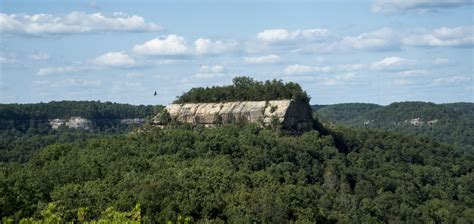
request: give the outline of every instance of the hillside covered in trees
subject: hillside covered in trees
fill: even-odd
[[[362,105],[341,113],[329,113],[324,117],[324,110],[331,111],[331,106],[320,106],[318,116],[325,122],[321,125],[317,122],[316,129],[300,135],[288,135],[275,131],[271,128],[243,121],[207,128],[177,122],[162,128],[146,126],[136,129],[88,130],[61,128],[52,131],[50,127],[30,125],[16,129],[16,125],[3,129],[0,145],[0,216],[3,223],[58,223],[71,221],[76,223],[468,223],[474,220],[474,150],[461,150],[448,144],[440,143],[438,138],[405,135],[391,131],[360,129],[327,123],[328,114],[334,115],[347,122],[357,120],[357,113],[369,114],[372,111],[384,108],[377,105]],[[67,102],[68,106],[57,106],[56,104],[28,105],[29,109],[8,110],[1,112],[3,121],[15,117],[10,114],[26,114],[25,118],[95,115],[88,118],[107,118],[107,113],[116,119],[127,116],[150,116],[163,107],[115,105],[91,102]],[[272,95],[284,97],[306,95],[297,84],[282,83],[281,81],[259,82],[244,78],[234,80],[233,87],[214,87],[195,92],[195,88],[182,96],[194,96],[188,99],[208,101],[222,92],[223,100],[259,100],[274,99],[273,97],[245,96],[253,91],[259,95],[259,89],[271,83],[283,88]],[[390,116],[383,121],[422,118],[423,121],[438,119],[441,125],[444,119],[437,110],[418,109],[396,117],[397,110],[384,114]],[[226,92],[255,85],[239,98],[231,98]],[[461,104],[451,105],[457,113],[468,114],[473,111]],[[79,114],[73,111],[78,108],[95,108]],[[63,108],[65,115],[47,107],[49,105],[56,109]],[[453,112],[446,108],[445,115],[451,117]],[[470,119],[461,115],[452,119]],[[244,85],[239,84],[241,81],[249,81]]]
[[[290,99],[301,100],[305,102],[309,102],[310,98],[305,91],[303,91],[299,84],[291,82],[285,83],[280,80],[274,80],[262,82],[249,77],[234,77],[232,85],[224,86],[203,87],[193,88],[177,98],[174,103],[203,103],[220,102],[243,101],[264,101],[275,100]]]
[[[390,131],[394,131],[412,135],[429,137],[441,142],[453,145],[458,148],[468,150],[474,150],[474,103],[459,103],[437,104],[422,102],[400,102],[384,106],[373,104],[366,104],[356,103],[329,105],[318,105],[312,106],[317,112],[318,118],[324,122],[330,122],[360,128],[367,128]]]
[[[0,104],[0,162],[7,161],[14,161],[25,162],[34,154],[44,146],[55,143],[64,143],[78,141],[101,136],[105,134],[112,134],[127,133],[137,126],[133,124],[125,124],[119,121],[122,119],[135,118],[144,118],[151,117],[162,110],[163,106],[146,106],[142,105],[136,106],[132,105],[107,102],[89,101],[64,101],[54,102],[47,103],[27,104]],[[49,121],[51,119],[67,119],[71,117],[80,117],[88,119],[94,123],[94,128],[89,131],[63,128],[53,130]]]
[[[305,223],[321,223],[354,222],[359,223],[420,222],[430,221],[440,223],[468,222],[474,218],[473,154],[461,152],[426,138],[411,138],[387,132],[365,131],[342,128],[330,129],[331,134],[323,135],[314,130],[299,136],[285,136],[252,124],[233,124],[210,129],[194,129],[184,126],[127,135],[104,137],[81,142],[54,144],[46,147],[25,164],[5,163],[0,165],[0,214],[4,219],[19,220],[24,217],[42,219],[46,210],[65,221],[90,220],[101,216],[110,206],[119,211],[131,211],[137,204],[141,207],[140,220],[158,222],[175,221],[182,217],[194,222],[241,223],[284,223],[290,221]]]

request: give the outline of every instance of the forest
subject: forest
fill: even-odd
[[[163,109],[163,106],[155,106],[133,105],[94,101],[54,101],[49,103],[27,104],[0,104],[0,162],[9,161],[25,162],[40,149],[47,145],[55,143],[65,143],[84,140],[95,137],[100,137],[104,135],[122,134],[133,130],[137,126],[120,123],[119,119],[136,118],[149,118],[155,115]],[[94,127],[91,131],[75,130],[64,128],[57,130],[53,130],[50,125],[48,119],[67,118],[71,117],[81,117],[89,119],[94,122]]]
[[[315,116],[317,129],[300,135],[287,135],[259,125],[243,121],[211,128],[175,123],[163,129],[147,125],[132,130],[106,131],[102,129],[90,131],[62,128],[56,130],[32,125],[27,129],[11,127],[2,129],[2,150],[0,165],[0,214],[2,223],[274,223],[470,223],[474,218],[474,150],[461,150],[458,146],[426,135],[414,135],[369,128],[353,127],[329,121],[328,115],[319,112],[332,106],[320,106]],[[163,107],[139,106],[120,106],[108,112],[118,117],[136,110],[135,116],[148,116]],[[336,115],[352,120],[355,113],[367,113],[381,107],[377,105],[361,105],[350,112]],[[218,86],[201,92],[185,93],[183,98],[196,100],[206,95],[211,98],[220,91]],[[84,102],[67,102],[71,108],[108,108],[95,101],[96,107],[86,107]],[[473,112],[459,103],[452,107],[461,114]],[[274,98],[259,98],[268,100],[295,96],[285,95],[288,89],[283,88]],[[46,117],[60,116],[59,112],[40,112]],[[268,83],[245,79],[260,88]],[[234,87],[222,87],[230,89],[243,87],[234,79]],[[293,86],[280,81],[267,81],[284,86]],[[293,93],[304,94],[298,85]],[[34,109],[25,109],[25,114],[34,114]],[[436,114],[426,119],[443,119]],[[409,117],[418,116],[417,112],[410,112]],[[388,120],[396,116],[387,112]],[[1,105],[2,110],[13,105]],[[68,107],[54,105],[67,111]],[[458,116],[451,120],[465,118]],[[46,108],[29,105],[33,108]],[[447,116],[453,115],[447,110]]]
[[[249,101],[263,101],[288,99],[301,100],[305,102],[309,102],[310,98],[305,91],[304,92],[299,84],[292,82],[285,83],[280,80],[268,80],[264,82],[256,80],[250,77],[234,77],[232,85],[224,86],[203,87],[193,88],[180,96],[178,96],[174,103],[193,103],[204,102],[208,103],[215,102]]]
[[[359,128],[369,128],[373,129],[398,132],[418,136],[425,136],[450,145],[462,150],[474,150],[474,103],[460,103],[438,104],[423,102],[397,102],[386,106],[382,106],[374,104],[367,104],[355,103],[328,105],[314,105],[313,107],[316,111],[315,115],[323,122],[339,124]],[[411,124],[410,121],[417,118],[421,123],[418,125]],[[435,122],[429,125],[429,121]]]

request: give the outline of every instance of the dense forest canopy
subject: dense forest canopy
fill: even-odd
[[[386,132],[356,130],[333,126],[327,135],[312,131],[299,136],[282,135],[254,124],[232,124],[210,129],[191,129],[187,126],[164,129],[157,129],[129,135],[104,137],[81,142],[54,144],[46,147],[25,164],[8,163],[0,165],[0,216],[13,221],[26,217],[45,219],[53,217],[68,221],[91,220],[99,217],[106,218],[110,207],[119,211],[133,211],[138,204],[142,210],[139,214],[142,221],[162,223],[185,218],[194,222],[237,223],[285,223],[289,221],[307,223],[398,223],[403,222],[466,223],[474,219],[474,158],[472,154],[464,153],[425,138],[412,138]],[[44,214],[53,214],[43,218]]]
[[[163,129],[151,126],[143,126],[138,129],[124,128],[103,123],[101,128],[87,131],[64,128],[52,130],[48,123],[36,121],[40,119],[74,116],[102,119],[151,116],[164,107],[118,105],[109,103],[64,101],[37,105],[1,105],[0,110],[2,126],[0,130],[0,215],[3,223],[56,223],[67,222],[164,223],[169,221],[179,223],[431,223],[470,223],[474,218],[474,150],[459,150],[471,143],[474,106],[462,103],[437,105],[428,103],[396,103],[386,107],[372,104],[349,104],[318,107],[317,117],[327,123],[317,125],[316,130],[299,135],[286,135],[257,124],[239,122],[210,128],[175,123]],[[231,87],[214,87],[202,90],[211,98],[219,92],[229,94],[237,88],[250,87],[239,99],[250,92],[257,95],[264,86],[281,86],[275,96],[307,97],[298,85],[276,81],[258,82],[249,78],[237,78]],[[387,128],[391,124],[418,117],[424,120],[439,119],[438,126],[399,126]],[[371,118],[370,126],[357,124]],[[190,98],[208,99],[200,93]],[[350,128],[334,124],[341,123],[356,126]],[[388,130],[359,129],[360,127]],[[259,100],[248,96],[245,100]],[[455,135],[454,142],[448,140]]]
[[[422,102],[399,102],[384,106],[369,104],[353,103],[322,106],[312,106],[317,109],[317,115],[320,120],[324,122],[329,122],[361,128],[370,128],[374,129],[399,132],[413,135],[430,137],[439,141],[453,145],[459,149],[470,150],[474,150],[474,103],[460,103],[438,104]],[[413,125],[410,121],[418,119],[421,123],[418,125]],[[428,121],[435,122],[428,125]]]
[[[205,103],[218,102],[245,101],[263,101],[289,99],[300,100],[305,102],[309,102],[310,98],[305,91],[303,91],[299,84],[291,82],[285,83],[281,80],[274,80],[262,82],[263,81],[257,81],[249,77],[237,77],[233,79],[233,84],[226,86],[217,86],[202,88],[204,87],[193,88],[187,92],[178,97],[173,103],[192,103],[207,102]]]
[[[0,120],[22,120],[43,119],[64,118],[68,118],[76,116],[92,119],[112,119],[135,118],[143,118],[151,115],[155,115],[160,107],[148,105],[133,105],[107,102],[93,101],[52,101],[48,103],[20,104],[0,104]]]
[[[78,141],[83,141],[86,139],[95,138],[99,136],[124,133],[131,131],[137,125],[121,123],[118,119],[135,118],[145,118],[153,116],[164,108],[161,106],[142,105],[136,106],[132,105],[107,102],[89,101],[61,101],[57,102],[53,101],[48,103],[26,104],[0,104],[0,162],[16,161],[17,162],[25,162],[33,155],[44,146],[55,143],[64,143]],[[74,116],[82,117],[93,121],[93,128],[88,131],[63,128],[56,130],[52,129],[48,119],[62,118],[67,119]]]

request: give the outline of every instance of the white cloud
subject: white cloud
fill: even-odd
[[[329,31],[326,29],[311,29],[301,30],[289,31],[285,29],[268,29],[270,30],[265,30],[257,34],[257,38],[262,41],[268,43],[278,43],[294,41],[311,41],[320,40],[325,38],[329,35]]]
[[[223,66],[219,65],[204,65],[200,67],[199,72],[202,73],[221,73],[225,71],[225,68]]]
[[[379,61],[375,62],[371,65],[371,69],[378,70],[382,70],[399,69],[403,66],[409,65],[410,63],[410,61],[406,59],[398,57],[387,57]]]
[[[188,78],[186,78],[183,80],[189,81],[195,79],[213,79],[227,76],[225,69],[222,65],[203,65],[199,68],[199,72],[193,75]]]
[[[406,45],[414,46],[431,47],[461,47],[465,46],[470,47],[474,46],[474,26],[460,26],[451,28],[447,27],[443,27],[436,29],[428,31],[425,30],[406,35],[401,39],[402,43]]]
[[[54,16],[50,14],[34,14],[30,15],[26,14],[6,14],[0,13],[0,31],[5,34],[16,34],[34,36],[56,35],[80,33],[107,32],[113,32],[117,31],[128,32],[158,31],[160,28],[157,24],[145,22],[144,18],[136,15],[128,15],[124,13],[116,12],[109,16],[104,15],[100,13],[89,14],[82,12],[72,12],[64,16]]]
[[[343,38],[340,42],[337,42],[330,47],[333,49],[338,49],[345,50],[349,49],[366,50],[391,50],[399,48],[399,42],[395,33],[392,29],[385,27],[371,32],[363,33],[357,36],[347,36]]]
[[[133,51],[138,54],[149,55],[183,55],[189,53],[187,45],[186,47],[186,42],[183,37],[175,35],[176,34],[171,34],[171,35],[159,37],[148,41],[142,44],[135,45],[133,48]]]
[[[122,52],[109,52],[94,59],[92,62],[97,65],[107,66],[114,67],[129,67],[135,65],[135,61],[131,57],[126,54]]]
[[[453,8],[471,5],[473,4],[473,0],[375,0],[372,6],[372,11],[379,13],[386,13],[397,12],[410,11],[412,10],[421,13],[430,11],[434,11],[440,9]]]
[[[286,67],[283,71],[283,74],[288,75],[294,75],[310,73],[327,73],[332,71],[332,68],[328,66],[309,66],[305,65],[295,64],[294,65],[290,65]]]
[[[317,79],[318,83],[328,86],[331,86],[339,84],[344,82],[348,82],[358,80],[362,77],[361,76],[354,73],[347,73],[343,74],[337,75],[333,77],[322,77]]]
[[[227,41],[223,41],[219,40],[213,41],[209,39],[202,38],[198,38],[194,43],[195,51],[198,54],[219,54],[227,52],[235,51],[238,48],[239,44],[238,42],[233,40]]]
[[[156,61],[157,64],[162,65],[166,65],[179,64],[184,63],[188,60],[176,59],[164,59]]]
[[[394,75],[397,77],[415,77],[424,76],[430,74],[430,72],[426,70],[420,70],[416,69],[414,70],[408,70],[399,72]]]
[[[251,64],[264,64],[275,63],[279,61],[280,59],[281,58],[277,55],[272,54],[270,55],[261,56],[253,57],[245,57],[244,60],[246,63]]]
[[[43,76],[54,74],[74,73],[81,71],[82,69],[78,67],[74,66],[65,66],[63,67],[50,67],[40,68],[38,72],[37,73],[38,75]]]
[[[101,85],[101,81],[99,80],[92,80],[74,79],[66,79],[65,82],[66,84],[71,86],[86,87],[90,87],[94,86],[97,87]]]
[[[30,57],[34,60],[48,60],[50,57],[51,56],[46,53],[40,52],[34,52]]]
[[[445,77],[434,79],[431,84],[436,86],[451,85],[457,84],[464,83],[471,80],[471,78],[466,76],[451,76],[449,77]]]

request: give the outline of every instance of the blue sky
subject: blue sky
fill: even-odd
[[[298,82],[312,97],[311,104],[329,104],[349,102],[363,102],[385,104],[398,101],[473,102],[474,27],[473,20],[473,1],[467,0],[311,1],[19,1],[0,1],[0,103],[19,103],[46,102],[54,100],[95,100],[137,104],[168,104],[179,95],[193,87],[229,84],[234,76],[250,76],[259,80],[276,79]],[[159,95],[153,96],[155,90]]]

